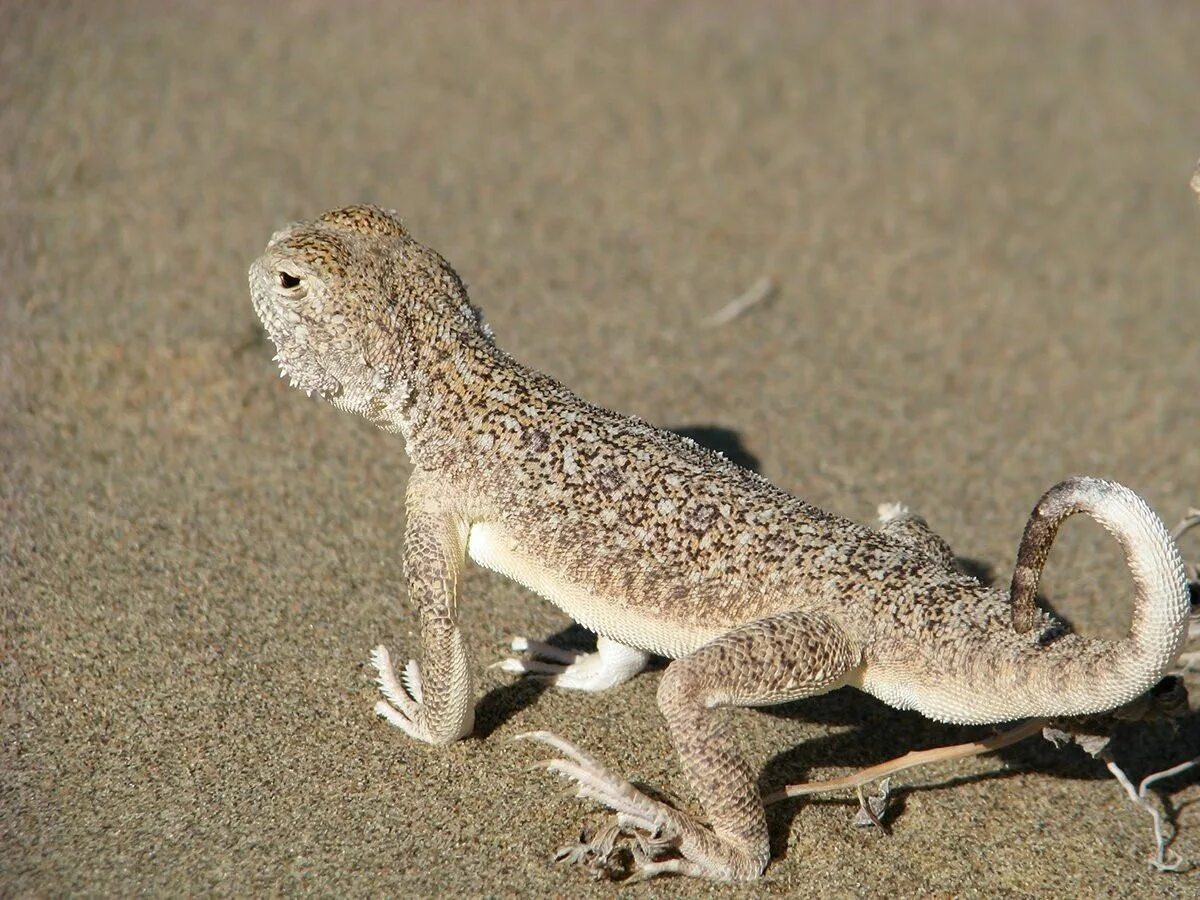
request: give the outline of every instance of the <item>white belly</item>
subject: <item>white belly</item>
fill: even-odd
[[[606,596],[569,579],[538,561],[532,554],[520,552],[518,541],[498,526],[478,523],[470,528],[467,547],[467,555],[479,565],[504,575],[552,602],[583,627],[626,646],[673,658],[686,655],[720,634],[723,629],[711,629],[649,616],[638,607],[637,599]]]

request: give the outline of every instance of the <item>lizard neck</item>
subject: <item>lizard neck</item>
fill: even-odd
[[[447,468],[455,458],[464,459],[479,449],[466,446],[485,432],[485,414],[499,404],[493,397],[504,383],[511,383],[518,364],[495,345],[488,331],[474,322],[449,322],[402,342],[402,370],[395,381],[375,397],[364,415],[380,427],[403,436],[409,458],[420,467]]]

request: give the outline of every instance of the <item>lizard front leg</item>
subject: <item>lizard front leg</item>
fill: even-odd
[[[410,660],[397,679],[385,647],[375,647],[371,661],[378,671],[378,684],[386,699],[377,702],[375,712],[413,738],[435,744],[448,743],[468,735],[472,730],[474,717],[473,686],[467,649],[457,623],[457,600],[469,527],[465,517],[449,509],[419,474],[414,471],[406,496],[407,521],[405,530],[404,567],[411,601],[418,609],[421,625],[422,661]]]
[[[727,881],[754,880],[764,871],[770,855],[765,813],[755,773],[738,752],[715,707],[768,705],[820,694],[842,685],[861,660],[861,653],[838,623],[824,614],[797,610],[761,619],[733,630],[671,664],[664,673],[657,697],[682,765],[706,812],[710,825],[648,796],[616,776],[579,748],[545,731],[527,735],[557,748],[565,757],[548,761],[545,766],[576,781],[579,796],[595,799],[617,812],[617,826],[636,833],[640,850],[633,878],[675,873]],[[606,829],[597,842],[559,855],[604,869],[614,830]]]

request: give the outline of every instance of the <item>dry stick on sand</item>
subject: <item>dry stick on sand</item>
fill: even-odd
[[[763,798],[765,804],[772,804],[790,798],[858,787],[903,770],[940,761],[963,759],[1004,748],[1040,732],[1049,722],[1045,719],[1035,719],[1009,730],[979,741],[919,751],[913,751],[895,759],[864,769],[850,775],[826,781],[801,783],[787,786]]]
[[[1200,756],[1144,777],[1136,788],[1124,772],[1116,763],[1106,748],[1098,754],[1110,772],[1120,784],[1132,802],[1146,811],[1153,819],[1156,848],[1155,857],[1148,863],[1154,868],[1163,872],[1182,872],[1190,867],[1186,860],[1172,852],[1172,860],[1167,859],[1167,839],[1163,828],[1164,816],[1147,798],[1147,790],[1152,783],[1168,778],[1186,771],[1200,763]]]
[[[765,276],[757,281],[743,293],[732,300],[719,310],[704,319],[702,324],[707,327],[715,327],[729,323],[742,315],[752,307],[770,298],[776,290],[776,284],[769,278]]]

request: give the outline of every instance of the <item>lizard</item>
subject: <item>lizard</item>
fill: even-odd
[[[1182,649],[1190,606],[1183,562],[1162,521],[1135,492],[1117,483],[1093,477],[1071,477],[1046,491],[1027,520],[1010,588],[988,586],[956,569],[950,548],[921,517],[899,505],[885,506],[875,528],[821,510],[691,440],[582,400],[554,379],[521,364],[501,349],[451,264],[415,239],[394,212],[356,204],[278,230],[248,273],[253,305],[291,383],[402,437],[412,468],[406,485],[403,569],[420,622],[420,656],[396,670],[382,645],[371,653],[382,695],[374,711],[411,738],[439,746],[466,737],[474,727],[474,674],[459,622],[459,596],[467,558],[510,578],[553,603],[598,638],[595,652],[577,654],[519,637],[503,668],[551,680],[561,688],[598,691],[629,681],[655,656],[668,658],[655,695],[674,749],[704,812],[703,818],[648,796],[574,744],[548,731],[529,734],[561,754],[543,764],[618,815],[605,836],[575,849],[576,862],[603,861],[617,829],[637,839],[634,878],[673,873],[728,882],[760,878],[769,861],[768,829],[755,773],[739,752],[718,708],[775,705],[852,685],[892,706],[948,723],[977,724],[1100,713],[1126,704],[1153,688]],[[1120,641],[1073,634],[1037,605],[1037,583],[1058,526],[1075,513],[1086,513],[1122,546],[1134,586],[1131,629]]]

